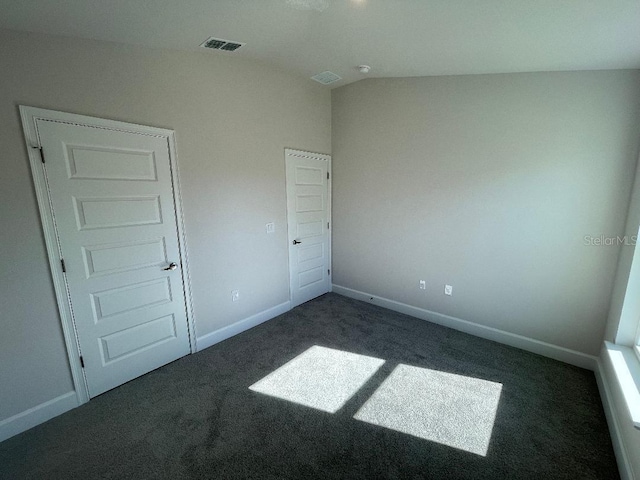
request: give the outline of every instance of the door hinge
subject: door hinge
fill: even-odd
[[[330,269],[328,269],[328,275],[330,275]]]
[[[330,179],[330,174],[331,173],[327,172],[327,179]]]
[[[80,358],[81,367],[84,368],[85,368],[85,366],[83,356],[78,357]]]
[[[64,259],[61,259],[61,265],[63,274],[64,273],[66,273],[66,267]]]
[[[44,155],[43,151],[43,148],[41,147],[32,147],[38,149],[40,154],[41,160],[41,161],[44,165],[45,161]]]
[[[327,227],[329,230],[330,226],[330,224],[328,221],[327,223]]]

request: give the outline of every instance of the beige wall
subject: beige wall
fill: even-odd
[[[612,342],[630,343],[635,336],[635,325],[631,328],[630,322],[620,322],[630,277],[631,268],[634,257],[639,255],[633,245],[625,245],[620,252],[610,306],[605,334],[605,340]],[[638,235],[640,224],[640,162],[635,173],[635,179],[632,190],[624,234],[629,238]],[[637,318],[640,313],[640,305],[632,291],[626,306],[627,311],[624,315]]]
[[[2,245],[0,347],[0,420],[70,391],[72,386],[48,267],[17,105],[21,104],[168,128],[176,131],[197,332],[201,336],[289,300],[288,285],[284,159],[284,147],[330,153],[330,94],[327,89],[270,67],[210,52],[172,52],[81,40],[0,31],[0,134],[2,149],[2,174],[0,178],[0,236]],[[267,237],[264,224],[275,221],[276,233]],[[232,289],[241,291],[241,302],[231,303]]]
[[[602,343],[619,246],[584,246],[584,236],[615,236],[623,233],[640,138],[640,71],[603,71],[365,80],[332,91],[333,163],[334,175],[333,282],[339,285],[597,356]],[[442,295],[445,282],[454,286],[452,298]],[[419,279],[427,280],[427,292],[418,290]]]

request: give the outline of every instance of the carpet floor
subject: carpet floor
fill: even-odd
[[[619,477],[596,382],[592,372],[334,294],[326,294],[261,325],[207,349],[174,362],[104,394],[79,407],[0,444],[0,479],[144,479],[148,478],[291,479],[615,479]]]

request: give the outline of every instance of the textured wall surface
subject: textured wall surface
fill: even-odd
[[[52,286],[18,110],[20,104],[173,129],[176,133],[197,334],[201,336],[289,300],[286,228],[286,207],[284,147],[330,153],[330,92],[323,87],[264,65],[210,52],[175,52],[31,34],[1,32],[0,37],[0,127],[3,173],[0,177],[0,238],[5,266],[0,271],[2,313],[0,343],[0,420],[73,390]],[[231,303],[231,290],[241,290],[241,302]],[[276,234],[265,234],[265,223],[275,222]]]
[[[602,341],[620,246],[585,245],[585,236],[622,236],[638,151],[640,124],[640,71],[616,71],[518,74],[367,80],[332,90],[332,141],[334,178],[333,283],[589,354],[598,355]],[[443,295],[444,284],[453,284],[453,297]],[[426,280],[426,291],[418,290],[419,279]]]

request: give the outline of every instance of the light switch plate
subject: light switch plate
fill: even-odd
[[[275,224],[272,222],[266,224],[266,233],[274,233],[275,231]]]

